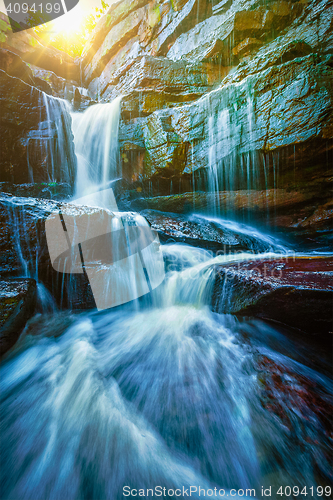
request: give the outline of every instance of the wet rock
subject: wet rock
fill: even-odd
[[[326,182],[323,180],[312,185],[309,181],[308,190],[303,189],[298,191],[281,189],[273,189],[253,191],[240,190],[236,191],[226,191],[217,193],[191,192],[175,195],[151,197],[142,197],[142,192],[128,203],[132,210],[152,209],[181,214],[192,213],[216,213],[223,218],[230,218],[230,214],[239,220],[245,219],[253,224],[259,224],[265,226],[268,230],[275,229],[285,231],[301,240],[307,240],[310,245],[325,239],[330,234],[332,225],[332,205],[330,185],[331,181],[328,177]],[[167,186],[170,190],[170,179],[164,179],[169,182]],[[173,185],[177,185],[175,180]]]
[[[105,272],[106,268],[113,274],[116,288],[121,285],[123,276],[116,264],[107,267],[108,263],[117,264],[117,252],[127,253],[126,238],[123,232],[116,231],[115,239],[109,240],[108,233],[94,235],[93,228],[101,222],[107,224],[112,234],[111,219],[115,219],[116,227],[121,227],[123,223],[129,227],[139,224],[134,213],[115,213],[99,208],[33,198],[22,198],[0,193],[0,272],[2,276],[25,275],[32,276],[46,287],[61,308],[80,309],[96,308],[91,282],[99,289],[99,278],[106,281]],[[81,234],[82,239],[74,244],[75,228],[88,228],[89,223],[89,232]],[[154,238],[147,225],[146,227],[150,245]],[[149,290],[147,285],[142,290],[146,294]],[[96,238],[98,243],[95,247],[91,242],[96,242]],[[82,254],[84,258],[84,268],[82,262]],[[112,307],[108,301],[106,307]],[[117,241],[120,232],[122,236]],[[118,241],[123,235],[123,241]]]
[[[145,55],[164,56],[176,38],[183,32],[193,27],[200,20],[206,16],[209,9],[209,3],[200,3],[199,10],[197,0],[189,0],[179,4],[168,1],[161,4],[157,2],[141,2],[137,0],[117,4],[97,26],[83,53],[83,62],[85,83],[89,85],[96,78],[100,77],[103,86],[116,78],[117,73],[124,74],[135,61],[137,57]],[[124,9],[127,4],[129,9],[126,14]]]
[[[0,69],[0,101],[2,113],[0,118],[1,144],[1,162],[0,181],[7,181],[15,183],[40,182],[46,182],[53,181],[73,183],[76,163],[72,133],[70,129],[71,119],[69,111],[64,103],[27,84],[20,79],[10,76]]]
[[[259,394],[262,406],[265,410],[274,415],[274,419],[287,431],[289,436],[299,435],[297,428],[297,417],[309,423],[304,434],[302,434],[302,447],[317,448],[316,464],[319,476],[323,485],[332,480],[332,473],[331,468],[327,466],[329,462],[328,458],[330,454],[330,443],[332,432],[332,422],[330,416],[332,412],[332,405],[328,387],[321,386],[320,379],[315,380],[291,366],[283,360],[272,359],[268,356],[262,354],[258,356],[255,368],[258,372]],[[320,445],[315,437],[315,428],[320,428],[324,438]],[[265,479],[268,488],[276,476],[276,470],[274,475]],[[315,351],[310,343],[308,350],[311,354],[311,358],[315,357]],[[321,373],[323,368],[322,363],[316,369]],[[265,465],[269,467],[271,459],[270,455]],[[265,442],[266,454],[267,452],[267,442]],[[328,380],[331,375],[327,372]]]
[[[233,48],[232,52],[234,56],[238,57],[242,57],[247,56],[261,47],[263,43],[255,38],[246,38],[246,39],[239,43],[237,46]]]
[[[240,251],[248,251],[263,252],[272,249],[274,246],[273,242],[261,240],[257,237],[249,233],[238,231],[229,227],[221,222],[206,219],[197,215],[182,215],[174,213],[168,213],[155,210],[146,210],[140,213],[147,219],[151,226],[159,235],[161,241],[167,243],[178,242],[207,249],[220,254],[232,253]]]
[[[160,163],[161,152],[166,143],[165,134],[177,135],[177,141],[190,145],[182,163],[175,159],[174,168],[185,172],[210,167],[211,158],[223,168],[223,159],[226,158],[226,175],[234,176],[231,163],[236,167],[237,156],[252,151],[271,151],[297,143],[300,151],[300,144],[318,138],[318,143],[312,151],[312,162],[316,161],[320,151],[332,149],[332,142],[327,137],[326,131],[331,129],[331,116],[329,112],[331,105],[332,86],[331,69],[325,63],[313,64],[312,55],[272,67],[239,82],[230,84],[210,93],[194,103],[167,111],[157,111],[147,119],[145,130],[145,145],[150,163],[147,173],[153,174]]]
[[[166,213],[155,210],[145,210],[140,213],[150,222],[152,228],[157,231],[162,242],[181,242],[196,246],[218,250],[223,249],[223,245],[231,246],[237,250],[242,246],[237,238],[231,231],[223,230],[214,223],[172,213]]]
[[[59,306],[77,309],[94,308],[95,304],[87,277],[83,274],[63,274],[54,270],[51,262],[46,239],[45,228],[45,222],[49,215],[60,210],[65,213],[74,215],[80,213],[91,214],[101,210],[87,207],[77,207],[73,205],[60,203],[55,201],[32,198],[22,198],[4,194],[0,195],[0,272],[2,276],[8,276],[19,275],[23,273],[33,276],[44,284],[54,297]]]
[[[162,96],[159,109],[163,108],[163,97],[166,102],[184,102],[196,99],[206,92],[210,90],[220,82],[223,74],[227,74],[229,68],[225,70],[217,65],[210,63],[190,64],[183,61],[174,62],[164,57],[143,56],[136,59],[133,63],[122,76],[116,72],[101,76],[99,80],[100,84],[100,92],[104,99],[108,99],[131,92],[131,96],[135,92],[141,94],[143,99],[146,92],[154,92]],[[102,87],[104,82],[105,88]],[[154,109],[149,112],[156,111]],[[107,86],[110,86],[109,91]]]
[[[18,55],[8,50],[0,49],[0,69],[7,73],[10,76],[16,77],[20,79],[26,83],[30,85],[35,85],[33,73],[31,69]]]
[[[132,12],[117,25],[113,26],[103,41],[103,42],[89,64],[84,70],[84,75],[85,83],[90,84],[91,80],[99,76],[104,68],[111,58],[114,55],[132,38],[138,33],[139,26],[144,17],[144,8],[142,8]]]
[[[38,67],[34,65],[30,65],[31,70],[34,77],[35,85],[36,87],[36,80],[43,83],[38,84],[41,86],[46,84],[51,90],[51,95],[53,95],[69,101],[73,100],[75,89],[75,85],[69,81],[63,78],[56,75],[53,71],[49,71]],[[47,91],[43,87],[42,90]]]
[[[126,178],[150,180],[155,194],[166,194],[165,188],[171,181],[164,181],[163,169],[173,172],[173,189],[177,191],[180,184],[191,187],[188,178],[193,175],[192,188],[202,189],[201,175],[209,175],[209,170],[220,171],[225,183],[217,187],[220,191],[245,189],[258,190],[274,187],[272,179],[277,175],[288,176],[288,170],[297,168],[297,183],[301,177],[301,165],[307,157],[305,170],[316,165],[321,177],[330,161],[321,159],[332,150],[331,96],[332,92],[332,67],[328,53],[333,44],[330,23],[331,4],[329,0],[314,0],[308,3],[268,2],[263,6],[249,1],[221,2],[213,6],[213,16],[210,8],[200,5],[200,17],[191,25],[194,2],[182,2],[176,5],[134,2],[128,2],[128,19],[119,4],[110,10],[110,17],[100,22],[87,49],[83,64],[89,67],[94,56],[96,65],[101,64],[89,86],[91,94],[109,100],[120,94],[125,95],[122,106],[121,150]],[[135,18],[135,33],[122,41],[111,37],[112,30]],[[107,33],[111,44],[103,56],[100,51]],[[281,176],[278,187],[295,190]],[[158,183],[163,188],[158,192],[154,189]],[[253,177],[251,173],[258,166],[259,171]],[[209,93],[219,82],[221,87]],[[207,174],[195,173],[207,168]],[[290,157],[294,149],[293,165]],[[243,174],[246,168],[251,176]]]
[[[26,278],[13,279],[0,280],[0,354],[2,356],[6,352],[14,345],[27,321],[32,315],[35,310],[37,290],[35,280]]]
[[[124,0],[113,3],[105,16],[101,17],[90,37],[82,53],[82,61],[84,65],[88,65],[94,56],[112,27],[120,22],[135,10],[139,9],[148,3],[147,0]]]
[[[232,51],[243,39],[255,39],[262,38],[261,43],[272,38],[274,33],[278,32],[290,24],[300,12],[291,9],[287,2],[267,3],[268,8],[260,7],[254,8],[256,4],[250,1],[244,3],[235,1],[225,13],[213,16],[199,23],[195,27],[179,36],[167,54],[170,59],[177,60],[183,58],[196,62],[219,55],[220,62],[224,65],[230,65],[233,55],[237,55],[238,50]]]
[[[324,335],[332,331],[333,269],[333,258],[323,257],[294,257],[290,255],[279,259],[264,260],[260,259],[226,265],[216,266],[215,271],[215,280],[212,305],[214,310],[247,316],[255,316],[265,319],[273,320],[304,331],[320,335]]]
[[[45,183],[23,184],[14,184],[7,182],[0,182],[0,192],[5,193],[19,197],[24,197],[29,198],[29,197],[63,201],[62,200],[70,199],[73,195],[73,190],[71,185],[64,183]]]

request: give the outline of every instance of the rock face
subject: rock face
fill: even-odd
[[[332,4],[331,0],[313,0],[306,2],[269,1],[262,4],[251,0],[197,4],[194,0],[158,3],[141,0],[122,1],[111,6],[107,15],[100,20],[84,51],[82,59],[83,75],[91,96],[108,101],[119,95],[123,96],[119,138],[123,164],[123,174],[131,182],[141,182],[140,188],[145,196],[169,195],[201,190],[217,192],[245,192],[271,190],[283,190],[307,197],[312,190],[311,210],[304,215],[300,204],[295,207],[294,217],[278,220],[282,226],[302,223],[311,224],[323,214],[323,226],[328,227],[329,199],[326,195],[331,176],[333,142],[332,101],[332,60],[333,42],[331,26]]]
[[[143,269],[141,273],[131,264],[126,268],[122,267],[125,259],[138,252],[137,248],[150,246],[150,260],[146,267],[155,262],[159,245],[147,222],[137,214],[112,212],[99,208],[36,198],[22,198],[0,192],[0,276],[31,276],[46,287],[61,308],[80,309],[96,308],[105,309],[113,306],[110,301],[115,305],[124,303],[150,292]],[[162,256],[157,263],[160,270],[159,279],[164,279]],[[123,291],[127,279],[129,293]],[[105,285],[101,291],[99,279]],[[139,231],[133,230],[133,226],[140,226]]]
[[[254,316],[277,321],[304,331],[320,335],[332,331],[333,319],[332,309],[333,291],[333,258],[320,257],[306,258],[289,256],[283,259],[255,260],[219,266],[216,269],[213,298],[213,309],[222,312],[227,312],[245,316]]]
[[[25,75],[26,82],[0,69],[0,95],[1,115],[0,119],[1,143],[1,160],[0,181],[7,181],[16,183],[39,182],[67,182],[73,186],[76,166],[76,162],[69,109],[65,102],[55,99],[27,83],[32,76],[28,71]]]
[[[19,278],[19,279],[0,280],[0,357],[13,346],[17,340],[26,322],[33,314],[36,302],[36,280]]]

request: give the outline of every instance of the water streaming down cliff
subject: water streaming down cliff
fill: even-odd
[[[36,177],[40,179],[41,171],[34,172],[35,165],[41,165],[37,168],[43,169],[42,176],[44,179],[46,174],[49,182],[61,182],[72,184],[74,179],[76,167],[76,158],[72,142],[72,122],[70,114],[71,109],[69,103],[65,100],[53,97],[41,91],[39,100],[40,118],[38,129],[30,132],[27,139],[27,160],[30,182],[36,182]]]
[[[106,104],[99,104],[89,107],[82,113],[72,113],[75,150],[77,158],[77,168],[75,186],[75,195],[77,198],[94,193],[102,188],[106,188],[109,181],[113,180],[121,176],[121,171],[119,157],[118,132],[119,124],[121,96]]]
[[[234,192],[242,189],[248,196],[248,202],[243,214],[246,217],[252,203],[251,194],[259,190],[265,191],[268,187],[268,173],[264,158],[256,148],[256,143],[258,134],[256,117],[254,108],[253,91],[250,84],[243,98],[246,100],[245,113],[244,117],[237,114],[239,106],[238,102],[239,96],[233,95],[234,89],[226,87],[224,95],[217,100],[215,96],[216,92],[212,92],[199,101],[200,108],[206,111],[205,134],[207,138],[207,151],[208,167],[205,173],[204,181],[206,190],[215,194],[212,211],[215,215],[221,212],[219,192]],[[231,198],[223,214],[234,219],[234,202]],[[276,187],[275,170],[274,171],[273,189]]]

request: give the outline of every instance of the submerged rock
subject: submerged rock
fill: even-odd
[[[324,335],[332,331],[333,319],[332,305],[333,297],[333,257],[297,257],[289,255],[282,259],[256,260],[216,266],[214,287],[212,303],[214,310],[246,316],[256,316],[264,319],[273,320],[304,331],[320,335]]]
[[[255,235],[238,231],[236,227],[232,230],[227,224],[223,226],[223,221],[218,222],[194,215],[183,215],[172,213],[167,213],[154,210],[144,210],[141,213],[148,221],[153,229],[157,231],[161,241],[166,243],[179,242],[208,249],[221,254],[231,253],[241,251],[250,251],[261,252],[271,250],[274,246],[273,242],[261,240]]]
[[[0,355],[2,355],[14,345],[27,321],[32,315],[35,310],[37,290],[35,280],[26,278],[10,279],[0,280]]]

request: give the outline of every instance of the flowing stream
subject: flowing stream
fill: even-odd
[[[329,410],[331,383],[322,370],[318,372],[313,365],[314,353],[308,356],[280,330],[258,320],[240,320],[231,315],[212,313],[210,306],[214,277],[212,271],[214,264],[247,259],[274,257],[276,251],[287,251],[282,243],[239,224],[236,230],[248,233],[258,242],[256,253],[213,257],[207,250],[179,244],[163,245],[167,277],[163,283],[144,298],[110,310],[78,313],[55,311],[35,315],[29,322],[19,340],[0,366],[0,386],[2,430],[1,500],[113,500],[142,497],[182,498],[223,497],[264,497],[262,487],[275,499],[280,499],[278,488],[313,488],[311,498],[322,498],[330,481]],[[91,107],[83,114],[74,116],[75,147],[78,158],[76,197],[88,194],[120,175],[116,164],[119,106],[119,102]],[[222,226],[235,229],[235,222],[218,220]],[[266,248],[266,253],[258,253],[259,248]],[[324,487],[322,496],[316,486]]]

